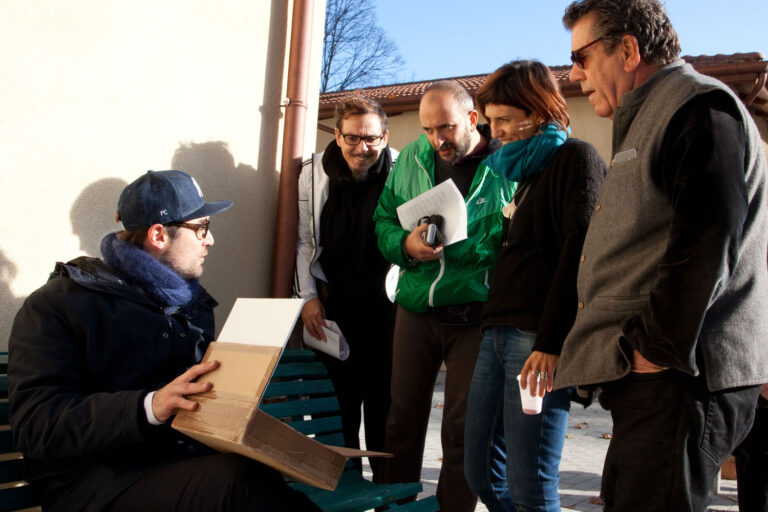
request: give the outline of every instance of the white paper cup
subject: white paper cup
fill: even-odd
[[[522,409],[525,414],[534,415],[541,413],[543,397],[537,395],[532,397],[530,394],[530,381],[537,378],[533,373],[529,373],[529,384],[527,389],[523,389],[521,383],[521,376],[517,375],[521,399]]]

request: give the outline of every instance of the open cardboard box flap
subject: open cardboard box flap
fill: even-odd
[[[391,456],[387,454],[325,445],[300,433],[281,421],[259,410],[258,406],[297,318],[303,302],[299,299],[238,299],[223,329],[218,342],[211,343],[202,361],[218,360],[221,366],[200,378],[214,383],[210,392],[188,397],[200,403],[196,411],[179,411],[172,424],[173,428],[221,452],[235,452],[266,464],[298,481],[329,490],[335,489],[347,459],[359,456]]]

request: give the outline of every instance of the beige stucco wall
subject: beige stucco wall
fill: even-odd
[[[0,2],[0,60],[4,69],[0,87],[0,262],[0,349],[5,349],[13,315],[28,294],[44,283],[55,262],[85,254],[97,257],[100,238],[117,227],[113,218],[120,189],[148,169],[180,168],[196,176],[208,200],[234,199],[234,209],[214,217],[212,228],[215,239],[202,282],[219,300],[219,326],[237,296],[268,296],[278,182],[285,83],[292,2],[284,0],[238,0],[226,3],[207,0],[154,1],[72,0],[65,2],[35,2],[7,0]],[[318,91],[325,1],[316,0],[312,41],[312,78],[309,91]],[[314,148],[316,125],[310,120],[306,133],[306,155]],[[317,95],[309,97],[309,120],[316,119]]]

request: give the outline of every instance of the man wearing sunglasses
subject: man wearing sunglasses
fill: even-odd
[[[324,150],[303,164],[299,182],[299,218],[296,266],[295,293],[306,301],[301,313],[306,335],[327,343],[326,328],[332,327],[334,322],[350,346],[346,361],[318,351],[318,356],[325,363],[339,398],[345,446],[358,447],[361,418],[364,422],[367,450],[383,451],[386,418],[389,407],[394,306],[387,298],[384,285],[389,265],[378,250],[372,217],[381,191],[398,153],[388,146],[387,118],[377,101],[358,95],[344,97],[337,105],[335,137]],[[374,479],[378,479],[378,457],[370,460]],[[353,459],[358,470],[362,471],[361,459]]]
[[[27,298],[17,315],[10,335],[8,379],[11,424],[17,447],[24,454],[25,476],[41,497],[45,511],[109,510],[120,511],[318,510],[304,495],[288,488],[279,472],[236,454],[219,454],[170,429],[170,420],[178,409],[192,410],[198,405],[187,396],[212,389],[203,376],[217,367],[217,362],[198,364],[214,334],[213,308],[218,304],[198,282],[208,250],[214,244],[208,218],[233,206],[231,201],[206,202],[196,181],[183,171],[149,171],[124,189],[118,203],[118,219],[125,229],[105,236],[101,243],[102,259],[83,257],[57,264],[48,283]]]
[[[559,359],[555,387],[601,388],[600,403],[613,414],[613,434],[604,465],[601,495],[608,511],[704,511],[710,503],[720,465],[750,430],[761,383],[768,381],[768,273],[766,267],[768,228],[766,160],[758,130],[742,102],[725,84],[700,74],[679,59],[680,43],[660,1],[654,0],[580,0],[569,5],[562,21],[572,33],[571,80],[579,83],[597,115],[613,119],[613,155],[584,244],[578,278],[578,312]]]

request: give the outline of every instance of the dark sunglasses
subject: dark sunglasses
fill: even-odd
[[[583,69],[584,67],[584,63],[585,57],[579,53],[603,39],[603,37],[600,37],[585,45],[571,52],[570,57],[572,63],[578,66]]]

